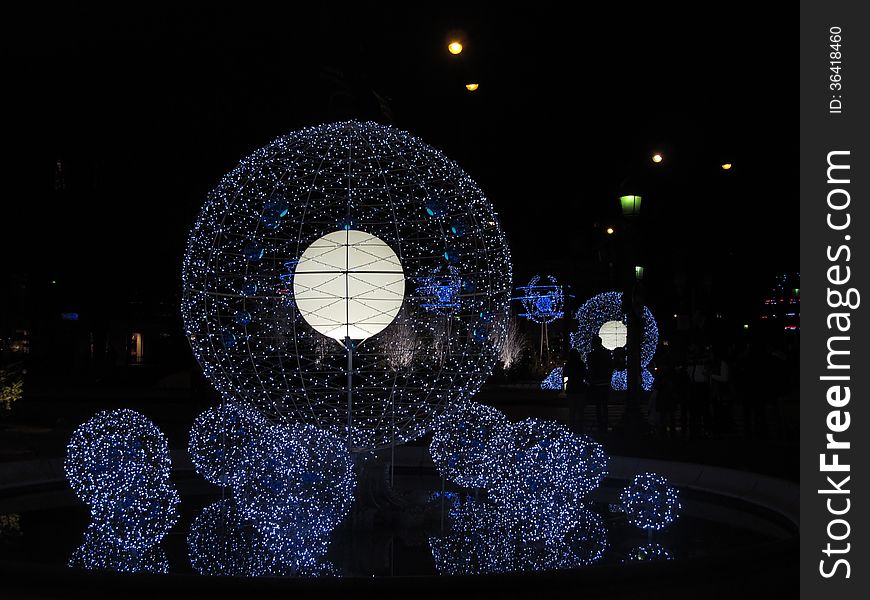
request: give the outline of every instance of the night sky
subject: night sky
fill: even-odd
[[[607,224],[622,230],[616,193],[627,177],[643,185],[642,247],[651,289],[670,299],[676,274],[712,279],[718,289],[752,298],[777,272],[798,271],[798,113],[797,14],[761,13],[759,3],[705,8],[686,14],[684,6],[643,3],[644,9],[613,3],[612,13],[563,14],[559,4],[534,2],[515,12],[497,5],[359,3],[306,9],[235,3],[220,6],[36,7],[3,16],[4,119],[1,272],[58,280],[73,299],[124,299],[137,294],[170,298],[179,294],[181,257],[190,226],[209,189],[243,157],[282,134],[307,125],[348,118],[373,119],[408,131],[454,158],[480,184],[500,214],[513,254],[516,286],[537,272],[555,274],[581,295],[602,291],[600,276],[591,265]],[[455,30],[466,42],[460,58],[446,53],[447,37]],[[65,191],[55,192],[55,163],[63,160]],[[649,157],[657,149],[666,160],[655,168]],[[470,80],[481,84],[476,94],[464,90]],[[727,174],[718,166],[725,161],[735,165]]]

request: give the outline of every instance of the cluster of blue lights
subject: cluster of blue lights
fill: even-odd
[[[492,205],[475,183],[455,162],[407,133],[375,123],[350,121],[306,128],[281,137],[241,161],[210,193],[190,233],[183,268],[183,319],[191,347],[204,372],[226,401],[251,406],[276,423],[304,422],[322,429],[347,428],[347,352],[345,346],[314,331],[300,313],[293,297],[293,280],[298,258],[316,240],[335,231],[352,228],[378,237],[397,254],[407,285],[402,317],[354,349],[352,399],[351,447],[364,451],[414,440],[426,433],[447,405],[473,396],[494,368],[505,333],[511,282],[509,249]],[[388,344],[399,327],[406,327],[402,336],[414,342],[404,345],[401,369],[397,369]]]
[[[643,530],[661,530],[667,527],[678,517],[681,507],[676,489],[669,485],[667,479],[660,475],[650,472],[636,475],[620,495],[620,501],[629,523]]]
[[[285,536],[283,531],[299,529],[302,522],[307,523],[306,527],[328,532],[344,519],[353,500],[356,481],[353,457],[348,451],[346,441],[334,430],[329,431],[301,423],[287,425],[271,423],[260,415],[245,408],[230,404],[225,404],[205,411],[197,418],[191,431],[189,449],[195,467],[207,480],[232,490],[237,510],[256,527],[261,536],[275,539],[278,544]]]
[[[511,449],[511,425],[503,413],[491,407],[470,401],[455,406],[439,419],[430,446],[430,454],[439,472],[448,479],[466,488],[492,488],[503,477]]]
[[[600,445],[589,437],[575,434],[556,422],[529,419],[513,424],[496,409],[471,402],[456,406],[440,420],[430,448],[430,453],[438,469],[446,478],[463,487],[486,490],[486,503],[476,503],[466,499],[463,504],[452,501],[457,531],[464,531],[463,519],[486,522],[496,519],[495,536],[501,529],[509,532],[508,538],[530,545],[550,544],[564,540],[570,530],[582,522],[587,511],[584,498],[599,485],[606,475],[607,457]],[[438,544],[453,544],[449,541],[435,541],[432,553],[450,553]],[[460,540],[466,533],[458,533]]]
[[[627,370],[624,369],[620,370],[614,370],[614,371],[611,377],[611,386],[613,390],[619,391],[623,391],[627,390]],[[648,369],[644,368],[641,372],[642,377],[641,382],[642,388],[646,391],[651,391],[654,383],[654,377]]]
[[[179,496],[169,478],[170,462],[166,438],[152,422],[137,412],[127,409],[100,412],[76,429],[68,445],[64,466],[67,478],[73,490],[90,508],[92,522],[75,564],[99,564],[98,555],[105,555],[107,561],[120,560],[129,553],[147,553],[162,540],[178,519]],[[140,570],[141,566],[132,565],[130,569]]]
[[[562,286],[558,285],[556,279],[551,275],[547,276],[543,284],[539,275],[535,275],[526,286],[517,287],[517,291],[522,295],[514,299],[520,301],[525,312],[519,315],[541,324],[547,324],[563,317],[564,295]]]
[[[555,367],[550,373],[541,383],[541,389],[550,390],[562,390],[564,386],[563,367]]]

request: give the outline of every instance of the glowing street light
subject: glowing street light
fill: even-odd
[[[641,195],[624,195],[620,197],[620,201],[623,213],[625,217],[630,218],[635,217],[639,214],[641,205]]]
[[[479,83],[469,83],[465,85],[465,86],[468,91],[472,92],[476,91],[479,87]]]
[[[463,50],[463,45],[458,40],[454,40],[449,43],[448,47],[448,51],[454,55],[459,55]]]
[[[721,165],[721,168],[724,170],[729,170],[732,168],[732,164],[730,163],[725,163]]]
[[[662,162],[663,158],[662,154],[657,152],[652,155],[652,161],[657,164]]]
[[[606,233],[609,235],[610,235],[614,234],[615,230],[613,229],[615,228],[609,227],[606,229]]]

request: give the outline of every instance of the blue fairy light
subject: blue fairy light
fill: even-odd
[[[121,490],[97,503],[92,505],[91,512],[94,527],[110,538],[121,548],[141,551],[151,547],[160,542],[175,524],[179,516],[178,507],[180,500],[177,492],[172,484],[166,481],[156,485],[143,485]]]
[[[561,390],[564,388],[563,367],[555,367],[550,373],[541,383],[541,389],[550,390]]]
[[[521,301],[524,311],[520,315],[536,323],[543,324],[549,324],[563,316],[564,298],[564,292],[562,286],[558,285],[555,276],[547,275],[543,283],[539,275],[535,275],[526,286],[516,288],[520,295],[513,299]]]

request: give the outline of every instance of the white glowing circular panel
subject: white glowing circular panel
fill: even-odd
[[[601,337],[603,346],[609,350],[613,350],[625,346],[627,342],[627,327],[621,321],[615,320],[604,322],[597,334]]]
[[[306,322],[314,329],[325,336],[339,340],[345,339],[362,340],[379,333],[394,320],[403,303],[405,290],[405,280],[401,263],[392,248],[376,236],[357,230],[339,230],[317,239],[303,253],[296,266],[293,281],[293,291],[297,307]]]

